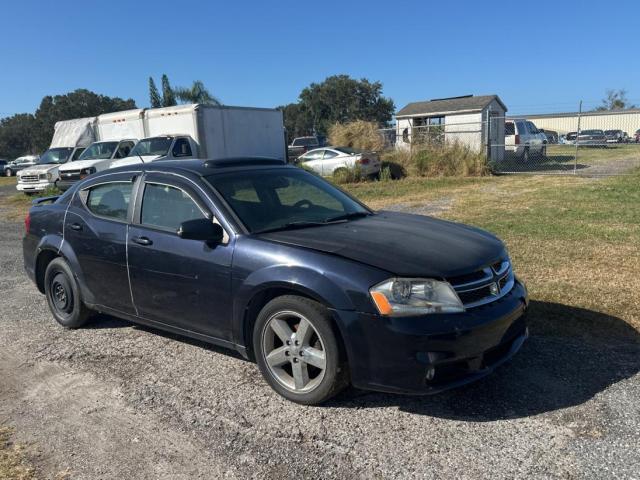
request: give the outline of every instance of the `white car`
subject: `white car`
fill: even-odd
[[[341,169],[345,170],[359,167],[363,176],[371,176],[379,173],[381,167],[378,155],[374,152],[366,152],[347,147],[324,147],[309,151],[303,155],[297,158],[296,163],[301,165],[323,176],[331,176],[336,173]]]
[[[547,139],[544,133],[539,131],[537,127],[530,121],[522,119],[505,120],[505,151],[511,153],[527,162],[533,156],[537,156],[546,157],[547,143]]]
[[[29,155],[25,156],[19,157],[14,160],[10,162],[7,162],[4,168],[4,172],[5,176],[9,177],[15,175],[20,171],[37,163],[39,157],[36,155]]]
[[[73,184],[91,174],[111,167],[114,161],[127,157],[136,144],[137,139],[126,139],[118,141],[103,141],[95,142],[88,147],[80,156],[77,161],[66,163],[59,168],[59,179],[57,185],[60,189],[65,190],[72,186]]]

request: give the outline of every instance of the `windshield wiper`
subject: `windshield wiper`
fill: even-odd
[[[328,218],[322,221],[298,221],[290,222],[280,226],[256,231],[252,233],[258,234],[292,229],[326,225],[343,221],[353,218],[372,215],[371,213],[362,211],[363,212],[352,212]]]
[[[255,234],[259,234],[277,231],[288,230],[299,228],[303,228],[308,227],[325,225],[327,221],[318,222],[320,221],[293,221],[276,227],[272,227],[260,230],[253,232]]]
[[[343,214],[328,218],[323,223],[329,223],[344,220],[349,220],[349,219],[362,217],[372,215],[370,212],[363,211],[351,212]]]

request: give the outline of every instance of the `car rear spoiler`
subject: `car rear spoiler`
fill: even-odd
[[[59,195],[55,196],[51,196],[43,197],[35,199],[32,201],[32,205],[35,206],[45,203],[52,203],[56,201],[59,197]]]

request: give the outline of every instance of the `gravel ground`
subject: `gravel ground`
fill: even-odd
[[[536,316],[551,312],[560,320],[572,307],[532,303],[532,336],[514,360],[480,383],[432,397],[406,397],[349,390],[325,407],[301,407],[279,398],[261,379],[256,366],[227,351],[104,316],[97,317],[89,328],[73,331],[60,328],[48,312],[45,300],[23,274],[21,252],[22,225],[3,223],[0,232],[1,269],[0,370],[0,422],[15,427],[17,441],[29,444],[29,451],[40,476],[48,479],[60,475],[75,479],[120,478],[450,478],[462,479],[541,478],[640,478],[640,338],[620,320],[595,313],[616,335],[603,334],[589,341],[535,333]]]

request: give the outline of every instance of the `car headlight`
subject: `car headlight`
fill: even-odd
[[[450,283],[431,279],[409,278],[394,278],[385,281],[371,288],[370,295],[380,314],[387,316],[408,316],[435,313],[452,313],[464,311],[464,307]]]
[[[96,172],[96,168],[94,167],[87,167],[89,168],[85,168],[80,171],[80,178],[82,179]]]
[[[39,179],[42,180],[52,180],[52,174],[48,172],[46,173],[40,173],[39,175]]]

